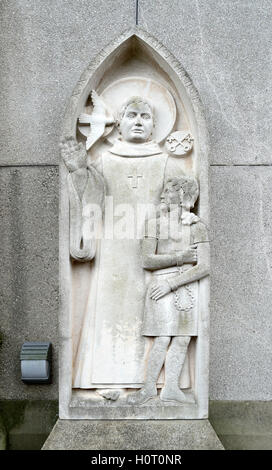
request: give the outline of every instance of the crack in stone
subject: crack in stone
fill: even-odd
[[[240,130],[239,126],[236,126],[233,122],[229,120],[225,112],[221,103],[215,87],[206,70],[205,62],[203,56],[204,41],[202,29],[201,18],[200,11],[199,0],[195,0],[197,15],[199,31],[201,47],[201,58],[203,69],[207,82],[210,86],[213,92],[220,109],[222,116],[226,122],[230,125],[232,129],[236,131],[239,136],[243,139],[248,141],[249,139],[248,135],[244,135],[244,133]],[[255,149],[259,145],[267,152],[270,158],[272,162],[272,157],[270,152],[270,148],[262,142],[257,143],[252,140],[252,144]]]

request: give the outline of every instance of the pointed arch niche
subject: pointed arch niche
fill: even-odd
[[[74,360],[82,329],[84,312],[88,298],[92,267],[92,263],[75,263],[70,259],[69,248],[69,201],[67,185],[67,170],[61,161],[60,166],[60,342],[59,365],[60,401],[60,418],[65,419],[200,419],[207,418],[208,410],[209,328],[209,277],[202,279],[198,284],[198,305],[199,325],[198,336],[191,341],[189,366],[191,373],[191,394],[194,398],[193,402],[184,404],[175,402],[153,404],[149,402],[139,406],[131,406],[111,400],[103,400],[94,390],[84,389],[73,389]],[[78,118],[80,114],[91,110],[90,92],[94,89],[100,94],[115,81],[132,77],[150,78],[163,85],[173,96],[177,111],[175,124],[172,130],[189,130],[195,139],[192,151],[184,158],[177,158],[182,172],[197,177],[200,185],[200,194],[196,210],[197,215],[208,224],[209,214],[208,187],[208,149],[206,128],[201,101],[191,80],[181,65],[161,43],[142,30],[136,29],[125,33],[104,49],[88,67],[82,75],[73,92],[66,110],[62,135],[75,137],[79,141],[86,142],[78,130]],[[87,157],[94,160],[102,149],[95,146]],[[165,142],[160,143],[163,150]]]

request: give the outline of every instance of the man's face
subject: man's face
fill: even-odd
[[[150,108],[147,104],[143,103],[133,103],[128,105],[122,118],[120,124],[120,131],[124,140],[129,142],[133,142],[138,143],[146,142],[150,136],[153,128],[153,117]]]

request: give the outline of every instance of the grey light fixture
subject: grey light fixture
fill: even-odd
[[[20,356],[21,364],[21,378],[24,383],[29,384],[47,384],[51,383],[51,374],[52,348],[52,344],[49,342],[25,342],[22,347]]]

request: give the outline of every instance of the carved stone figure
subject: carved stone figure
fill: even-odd
[[[209,274],[209,248],[207,231],[205,226],[196,215],[189,211],[194,207],[199,192],[197,180],[191,177],[181,176],[168,180],[161,195],[160,217],[149,221],[147,225],[147,232],[142,244],[142,252],[143,268],[152,271],[153,279],[147,289],[142,330],[142,335],[156,337],[149,355],[145,384],[141,390],[128,396],[128,404],[142,404],[151,398],[157,396],[157,381],[163,364],[165,364],[165,382],[159,397],[164,401],[173,401],[185,402],[186,398],[179,385],[180,377],[188,347],[192,336],[197,336],[198,330],[198,316],[196,282]]]
[[[87,124],[91,125],[90,132],[87,137],[86,146],[86,150],[89,150],[94,144],[97,140],[103,136],[106,129],[106,135],[107,133],[106,126],[111,126],[110,130],[112,130],[112,127],[115,123],[115,119],[109,111],[109,107],[99,95],[93,89],[92,94],[92,99],[94,106],[93,112],[91,116],[83,113],[79,117],[79,122],[82,124]]]
[[[60,418],[65,419],[198,419],[207,417],[208,404],[209,280],[205,274],[208,262],[208,245],[204,227],[196,215],[190,213],[186,200],[186,185],[197,178],[202,190],[194,212],[208,222],[208,150],[205,120],[199,96],[186,72],[164,46],[144,32],[138,29],[123,34],[101,52],[82,75],[71,96],[64,119],[61,148],[64,164],[60,164],[60,345]],[[183,194],[182,204],[174,210],[168,200],[170,192],[178,203]],[[162,234],[168,226],[168,217],[176,219],[170,233]],[[146,222],[155,230],[155,235],[147,231]],[[159,207],[161,217],[155,217]]]
[[[134,234],[127,240],[115,228],[109,237],[104,231],[102,239],[97,241],[96,262],[93,267],[90,295],[75,359],[73,387],[78,388],[105,388],[106,383],[116,387],[132,388],[143,382],[144,368],[142,361],[146,347],[146,343],[140,333],[146,283],[140,260],[140,238]],[[165,180],[180,170],[174,162],[168,162],[168,155],[163,152],[157,143],[151,140],[152,133],[154,129],[154,117],[153,106],[148,99],[137,96],[128,99],[120,108],[118,125],[120,136],[111,148],[85,169],[81,176],[83,184],[87,174],[100,175],[99,184],[95,183],[96,189],[104,180],[107,198],[112,198],[113,212],[126,205],[133,210],[130,226],[134,227],[134,215],[137,211],[137,204],[156,206]],[[81,156],[83,150],[80,145],[78,152]],[[93,249],[88,260],[96,253]],[[63,151],[68,149],[63,146]]]
[[[61,154],[64,161],[69,172],[67,180],[69,193],[70,211],[70,253],[72,258],[78,261],[89,261],[94,258],[96,251],[96,242],[97,234],[93,233],[92,238],[89,231],[84,231],[84,225],[88,223],[88,215],[85,209],[90,205],[101,208],[101,213],[97,215],[98,219],[102,217],[102,210],[104,205],[105,189],[104,180],[93,166],[87,167],[87,157],[86,152],[82,144],[77,142],[71,137],[67,137],[62,139],[60,144]]]

